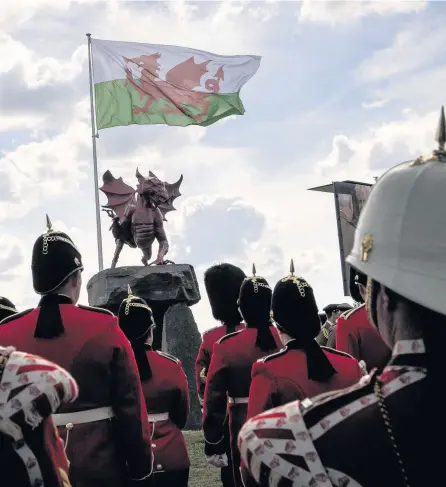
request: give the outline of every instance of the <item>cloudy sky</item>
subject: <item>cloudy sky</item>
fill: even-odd
[[[259,72],[241,91],[247,114],[204,127],[133,126],[101,130],[98,142],[99,174],[109,168],[132,185],[136,166],[145,174],[150,170],[171,183],[184,173],[183,196],[177,200],[178,211],[169,214],[166,227],[171,244],[170,258],[178,263],[192,263],[200,279],[202,299],[193,309],[200,331],[214,326],[201,280],[204,270],[216,262],[231,261],[249,272],[254,261],[258,271],[273,283],[288,272],[290,258],[294,258],[296,269],[314,287],[319,306],[344,300],[332,195],[308,192],[307,188],[337,180],[351,179],[368,182],[393,165],[431,150],[440,107],[446,100],[446,68],[444,59],[446,2],[379,2],[312,2],[156,2],[105,0],[1,0],[0,11],[0,291],[22,308],[36,305],[30,277],[30,257],[34,239],[45,230],[45,213],[49,213],[56,228],[67,231],[80,247],[86,268],[85,283],[98,269],[97,258],[86,33],[102,39],[181,45],[223,54],[254,54],[263,56]],[[105,213],[102,220],[105,265],[109,265],[115,247]],[[126,248],[121,257],[120,265],[140,264],[139,252]]]

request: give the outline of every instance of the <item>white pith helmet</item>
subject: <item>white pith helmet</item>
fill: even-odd
[[[443,106],[436,137],[440,147],[427,157],[420,157],[413,161],[400,164],[390,169],[378,179],[361,213],[355,235],[353,248],[347,259],[348,263],[370,277],[404,297],[436,312],[446,315],[446,124]]]

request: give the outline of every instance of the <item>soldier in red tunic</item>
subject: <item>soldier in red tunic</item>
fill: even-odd
[[[214,344],[224,336],[244,328],[237,304],[241,285],[246,276],[242,269],[229,263],[224,263],[210,267],[205,273],[204,281],[213,316],[221,325],[204,332],[202,341],[196,361],[196,381],[199,400],[201,405],[203,405],[206,377],[211,360]],[[228,461],[228,465],[221,468],[221,480],[224,487],[232,487],[234,484],[229,435],[229,426],[226,420],[225,427],[225,451]]]
[[[15,306],[10,300],[5,297],[0,297],[0,321],[18,312]]]
[[[2,487],[71,487],[68,477],[68,463],[63,446],[51,416],[61,404],[67,404],[75,400],[78,394],[77,384],[67,372],[55,364],[36,356],[16,351],[11,347],[0,347],[0,403],[1,407],[0,424],[0,467]]]
[[[339,317],[335,328],[336,344],[337,349],[350,354],[358,360],[364,362],[367,370],[371,371],[375,368],[382,369],[389,361],[391,354],[391,349],[384,341],[374,326],[369,322],[364,302],[367,277],[359,271],[351,267],[350,270],[350,293],[353,299],[358,303],[362,303],[361,305],[343,314]]]
[[[274,407],[296,400],[352,385],[359,381],[362,376],[362,372],[358,362],[349,355],[326,347],[320,347],[315,340],[320,328],[317,304],[311,286],[302,278],[294,276],[294,267],[291,263],[291,274],[276,284],[272,297],[272,311],[281,340],[285,346],[278,352],[258,360],[252,368],[252,381],[249,395],[248,418]]]
[[[393,351],[391,360],[382,371],[376,370],[354,386],[310,399],[292,402],[259,415],[249,420],[240,433],[239,444],[245,467],[243,473],[246,485],[313,487],[351,486],[370,487],[417,487],[444,485],[444,450],[441,442],[445,438],[444,405],[440,395],[444,380],[444,345],[446,338],[446,192],[446,122],[443,109],[437,138],[441,146],[430,155],[397,165],[378,179],[362,211],[356,231],[353,249],[347,260],[349,264],[368,276],[366,304],[370,320]]]
[[[118,311],[119,324],[129,340],[134,351],[139,371],[148,414],[152,429],[152,445],[154,457],[154,482],[156,487],[187,487],[188,483],[190,463],[185,440],[182,431],[186,423],[189,412],[189,393],[187,380],[180,361],[173,356],[157,351],[152,350],[154,323],[152,311],[144,300],[133,295],[129,287],[129,295],[122,303]]]
[[[32,270],[34,290],[42,296],[37,308],[13,315],[3,321],[0,327],[0,343],[14,346],[21,350],[41,356],[61,366],[74,376],[79,386],[79,397],[73,404],[61,406],[54,419],[65,442],[67,455],[70,462],[70,481],[74,487],[119,487],[151,485],[152,459],[150,429],[136,363],[131,345],[118,325],[117,318],[107,311],[75,305],[79,297],[83,267],[80,252],[67,234],[53,230],[48,219],[48,231],[35,241],[32,256]]]
[[[258,359],[279,349],[281,343],[276,328],[272,325],[270,316],[271,302],[271,289],[264,278],[255,276],[255,271],[253,276],[244,280],[241,287],[239,301],[240,312],[246,323],[246,328],[223,337],[215,344],[206,384],[203,417],[203,427],[205,439],[205,454],[209,463],[218,466],[225,451],[221,445],[223,440],[225,419],[229,402],[229,422],[231,441],[231,448],[234,477],[236,486],[242,485],[239,470],[240,458],[237,446],[237,435],[246,419],[252,365]]]

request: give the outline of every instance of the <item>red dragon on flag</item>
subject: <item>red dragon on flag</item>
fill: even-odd
[[[127,83],[133,87],[138,92],[141,101],[146,100],[143,107],[132,106],[133,114],[152,113],[150,107],[153,101],[167,100],[166,104],[162,111],[166,114],[186,114],[197,122],[203,121],[209,110],[210,104],[207,98],[211,94],[220,92],[220,84],[224,79],[224,71],[220,65],[214,76],[205,81],[204,86],[208,92],[196,91],[201,85],[202,77],[209,72],[207,68],[210,61],[196,63],[193,56],[171,68],[167,73],[164,81],[159,74],[160,67],[159,63],[160,53],[150,55],[142,55],[138,57],[124,59],[127,65],[125,68]],[[137,65],[141,74],[139,78],[135,77],[129,64]],[[188,107],[201,110],[198,114],[191,113]]]

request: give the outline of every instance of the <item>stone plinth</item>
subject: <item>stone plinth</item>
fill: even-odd
[[[131,287],[133,294],[145,299],[152,308],[156,325],[153,347],[158,350],[162,350],[175,356],[182,362],[189,384],[191,411],[186,429],[201,429],[201,411],[198,400],[195,384],[195,373],[194,364],[201,341],[201,336],[189,306],[197,303],[200,299],[199,288],[194,269],[190,264],[173,264],[160,266],[142,266],[120,267],[113,269],[106,269],[93,276],[87,284],[89,305],[105,308],[117,315],[120,304],[127,296],[128,284]]]

